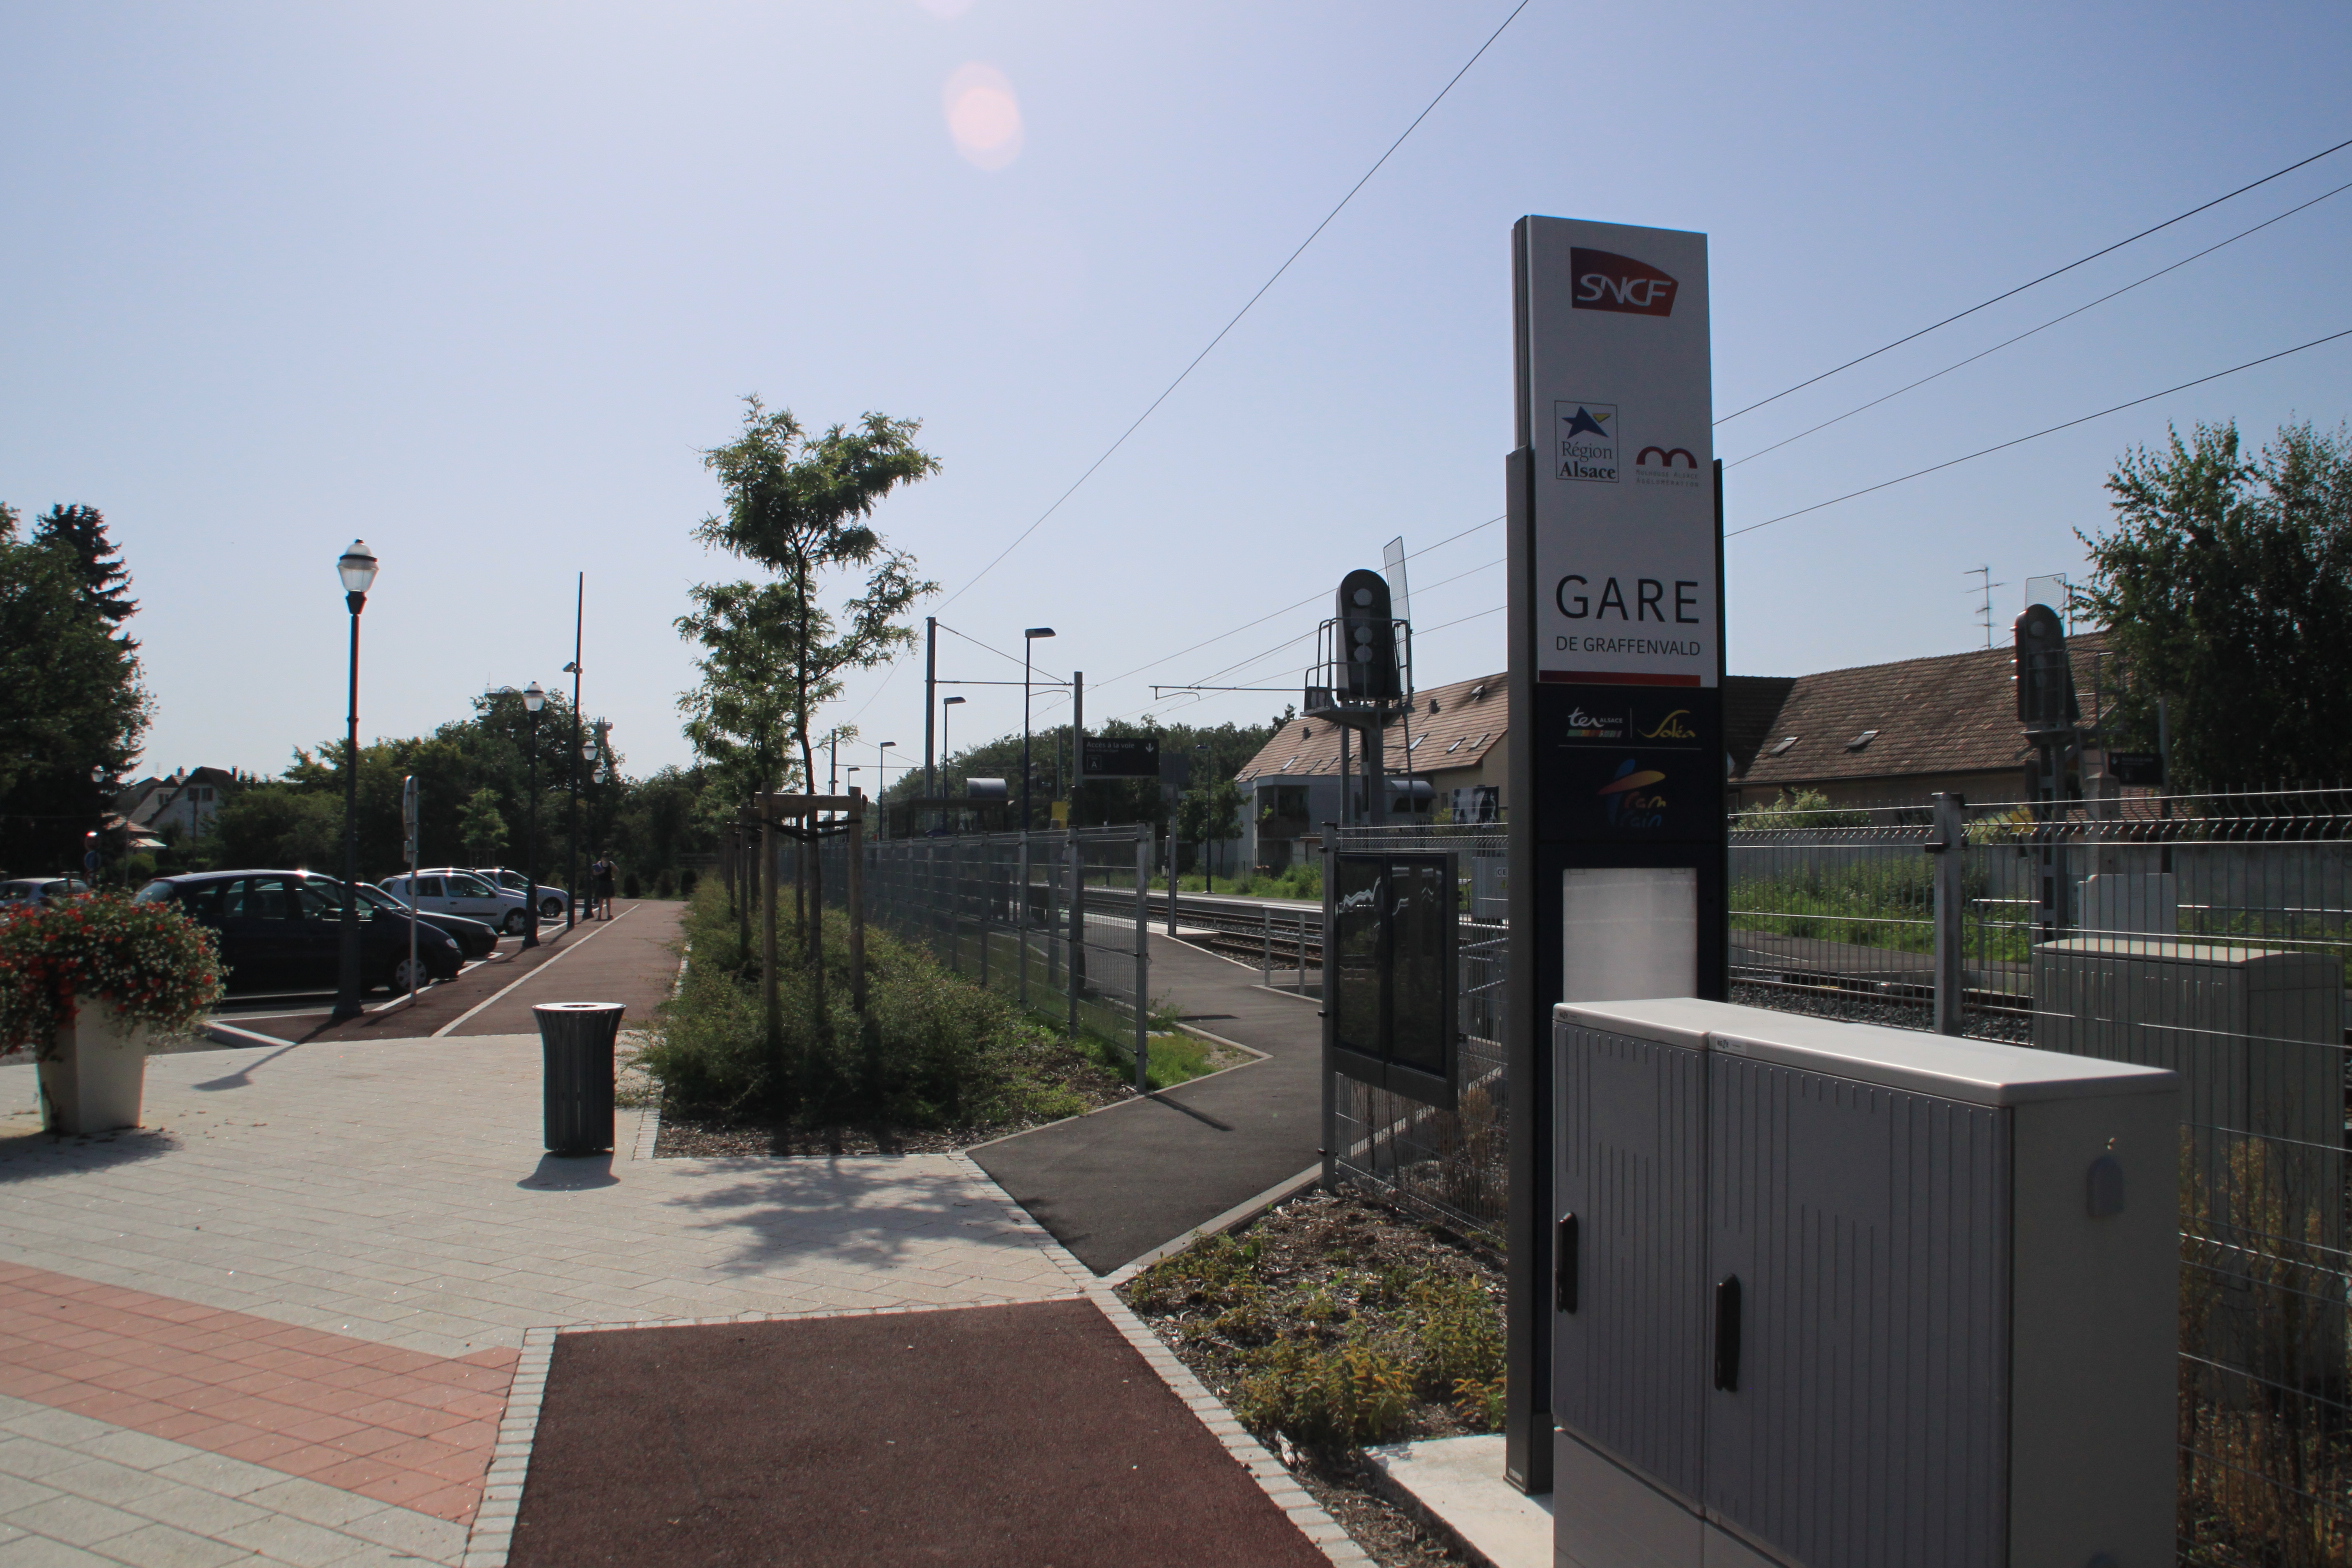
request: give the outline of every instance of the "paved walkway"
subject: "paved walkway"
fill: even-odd
[[[971,1157],[1098,1276],[1114,1270],[1320,1162],[1320,1004],[1260,988],[1257,972],[1155,932],[1151,940],[1151,991],[1182,1006],[1187,1022],[1268,1054],[1265,1060],[976,1149]]]
[[[549,1326],[1024,1301],[1071,1294],[1079,1276],[968,1160],[948,1156],[856,1161],[556,1159],[541,1154],[538,1042],[523,1035],[234,1048],[151,1058],[146,1127],[96,1140],[0,1137],[0,1459],[0,1568],[31,1564],[458,1563],[496,1450],[481,1425],[501,1403],[525,1333]],[[32,1106],[33,1069],[0,1066],[0,1109]],[[490,1499],[511,1520],[514,1496]]]
[[[675,949],[683,904],[669,901],[615,901],[613,919],[581,922],[568,932],[557,926],[544,931],[540,947],[524,951],[514,939],[501,940],[497,954],[453,979],[428,987],[413,999],[371,999],[364,1016],[333,1026],[327,1004],[270,1010],[260,1016],[235,1012],[222,1020],[231,1029],[214,1031],[223,1041],[239,1038],[234,1031],[286,1040],[357,1040],[533,1032],[531,1005],[545,1001],[620,1001],[629,1007],[629,1022],[642,1022],[669,993],[680,961]]]

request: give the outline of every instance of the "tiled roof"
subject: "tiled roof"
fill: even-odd
[[[2031,756],[2016,711],[2012,649],[2000,648],[1829,671],[1796,678],[1742,777],[1747,785],[1796,784],[1827,780],[2010,770],[2023,767]],[[2093,630],[2068,639],[2084,719],[2092,717],[2095,657],[2106,650],[2106,634]],[[1852,745],[1868,731],[1868,742]]]
[[[1384,733],[1385,765],[1391,773],[1430,773],[1477,766],[1508,730],[1507,678],[1500,673],[1415,693],[1409,724],[1393,718]],[[1239,783],[1285,776],[1336,776],[1339,771],[1339,728],[1324,719],[1295,719],[1283,726],[1235,777]],[[1409,761],[1404,752],[1408,727],[1411,739]]]

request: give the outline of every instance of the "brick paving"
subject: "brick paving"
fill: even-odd
[[[451,1360],[21,1265],[0,1263],[0,1392],[462,1523],[473,1515],[517,1352],[498,1348]]]

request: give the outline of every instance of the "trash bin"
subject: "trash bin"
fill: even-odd
[[[556,1154],[585,1154],[611,1150],[614,1145],[614,1111],[615,1043],[625,1006],[615,1003],[572,1002],[534,1005],[543,1051],[544,1146]]]

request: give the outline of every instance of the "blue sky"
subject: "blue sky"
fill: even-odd
[[[573,572],[588,572],[588,712],[608,717],[634,772],[687,757],[673,702],[692,672],[671,624],[692,581],[736,574],[688,537],[717,496],[696,455],[731,434],[748,391],[821,424],[873,409],[922,418],[943,474],[887,504],[879,525],[941,582],[944,622],[1017,658],[1023,625],[1057,626],[1046,659],[1088,672],[1088,715],[1261,719],[1278,694],[1152,704],[1150,681],[1294,686],[1316,605],[1175,658],[1175,651],[1316,594],[1400,533],[1416,549],[1495,517],[1511,427],[1507,231],[1526,211],[1703,230],[1711,236],[1716,408],[1729,411],[2352,135],[2352,13],[2330,5],[1602,6],[1538,0],[1156,415],[1000,567],[973,577],[1052,503],[1232,315],[1510,10],[1508,4],[1083,5],[996,0],[607,7],[30,4],[1,9],[0,500],[100,505],[130,556],[157,716],[147,764],[276,767],[341,726],[343,624],[332,559],[359,534],[385,561],[368,614],[363,733],[411,734],[460,713],[484,686],[555,680],[570,651]],[[1732,669],[1783,674],[1979,645],[1968,568],[1990,564],[2003,627],[2026,575],[2076,569],[2116,454],[2198,420],[2345,419],[2352,338],[1735,540],[1728,551]],[[2055,328],[1730,472],[1734,528],[2349,326],[2350,191]],[[2352,180],[2352,149],[1718,430],[1736,460]],[[1425,685],[1498,668],[1501,539],[1492,526],[1414,561],[1418,655]],[[920,755],[920,667],[859,679],[836,717]],[[975,686],[954,732],[970,740],[1019,723],[1018,691]],[[948,638],[943,674],[1019,677],[1002,658]]]

